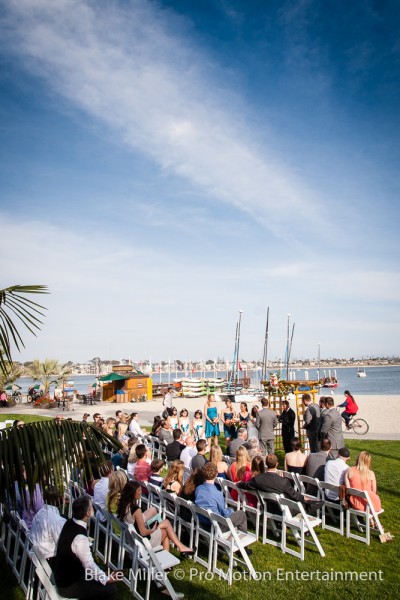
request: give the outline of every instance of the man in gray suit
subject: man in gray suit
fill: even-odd
[[[319,447],[318,440],[320,420],[320,409],[319,405],[311,402],[311,396],[308,394],[303,394],[302,399],[303,403],[306,408],[304,415],[304,421],[303,425],[307,435],[309,442],[310,448],[310,452],[319,452]]]
[[[344,446],[344,439],[342,431],[342,419],[340,413],[334,408],[334,400],[331,396],[326,399],[326,406],[327,410],[324,412],[323,421],[321,428],[321,437],[329,439],[332,445],[330,454],[335,460],[338,456],[338,450]]]
[[[327,438],[321,441],[321,450],[316,453],[310,453],[307,458],[305,465],[305,474],[310,477],[316,478],[321,481],[324,481],[325,466],[328,459],[331,448],[331,442]]]
[[[274,454],[274,430],[278,423],[278,419],[274,411],[268,408],[269,404],[268,400],[262,397],[261,401],[262,409],[257,413],[255,426],[258,430],[260,443],[266,450],[267,454]]]

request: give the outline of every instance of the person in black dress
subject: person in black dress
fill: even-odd
[[[282,425],[282,439],[284,447],[285,453],[292,452],[291,440],[295,435],[294,423],[295,425],[296,416],[295,412],[290,407],[289,401],[284,400],[282,404],[283,409],[281,414],[276,416],[278,416],[278,420]]]

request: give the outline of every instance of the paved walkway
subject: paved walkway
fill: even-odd
[[[128,414],[136,411],[140,416],[139,421],[143,427],[148,428],[152,425],[153,421],[155,415],[160,415],[163,409],[161,397],[150,401],[137,403],[118,403],[100,402],[94,405],[71,404],[71,410],[54,409],[54,410],[36,408],[30,404],[26,403],[19,404],[12,408],[7,409],[3,408],[0,409],[0,421],[2,413],[19,414],[36,414],[42,416],[47,416],[54,417],[60,413],[66,418],[71,418],[75,420],[81,420],[84,413],[89,413],[91,417],[94,413],[99,412],[103,418],[114,417],[117,410],[122,410]],[[380,423],[373,423],[374,429],[364,436],[358,436],[354,433],[344,434],[345,439],[386,440],[390,440],[395,441],[400,440],[400,430],[381,432],[375,430],[379,427]],[[196,409],[204,410],[205,398],[187,398],[177,397],[174,403],[178,410],[178,415],[181,408],[187,408],[191,420]],[[222,408],[222,403],[218,403],[218,414]],[[367,419],[372,430],[370,415]],[[398,418],[398,413],[396,410],[396,421]]]

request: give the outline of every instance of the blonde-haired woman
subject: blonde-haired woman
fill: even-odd
[[[251,471],[250,459],[247,450],[244,446],[240,446],[236,452],[236,461],[231,464],[228,470],[227,476],[232,482],[236,483],[242,481],[244,475],[247,471]],[[238,497],[238,493],[233,489],[231,492],[232,499],[236,501]]]
[[[171,464],[162,484],[162,488],[166,491],[179,495],[182,489],[183,485],[184,465],[183,461],[175,460]]]
[[[136,454],[136,447],[137,447],[139,443],[138,441],[132,445],[130,449],[129,456],[128,455],[127,469],[128,475],[129,475],[133,476],[134,474],[135,467],[138,460],[138,458]]]
[[[107,418],[103,426],[103,428],[104,432],[113,437],[115,432],[116,421],[114,417],[110,417],[108,418]]]
[[[117,430],[117,438],[122,444],[126,446],[129,438],[126,434],[128,427],[128,417],[126,414],[122,413],[119,420]]]
[[[375,474],[371,469],[371,457],[370,453],[366,451],[361,451],[357,459],[355,466],[351,467],[347,470],[345,478],[346,486],[363,491],[367,491],[376,512],[381,511],[381,501],[377,493],[377,487]],[[350,501],[355,510],[366,511],[366,500],[354,496],[350,496]]]
[[[109,479],[109,485],[106,504],[108,511],[115,514],[117,513],[118,506],[121,495],[124,488],[127,482],[127,476],[123,470],[117,470],[112,473]]]
[[[212,445],[210,451],[210,458],[209,462],[214,463],[218,470],[218,477],[225,479],[227,478],[228,467],[227,463],[223,460],[223,456],[222,451],[219,445]]]

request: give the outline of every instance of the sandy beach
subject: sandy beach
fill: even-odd
[[[136,412],[140,414],[139,422],[144,427],[149,427],[155,415],[160,414],[162,410],[162,398],[140,403],[115,403],[101,402],[96,405],[90,406],[72,403],[70,411],[59,409],[55,411],[35,408],[31,404],[24,403],[8,409],[0,408],[0,421],[3,414],[35,414],[43,416],[55,416],[60,413],[66,418],[70,417],[76,420],[81,420],[84,413],[88,412],[92,416],[94,412],[99,412],[103,418],[114,416],[116,411],[120,409],[127,413]],[[370,429],[367,435],[363,436],[364,439],[375,439],[400,440],[400,395],[363,395],[356,398],[359,408],[358,416],[364,418],[369,424]],[[176,398],[174,404],[178,408],[178,412],[184,407],[188,409],[190,418],[192,418],[194,410],[198,408],[203,411],[206,398]],[[343,397],[338,395],[334,402],[338,404],[343,403]],[[219,413],[222,408],[222,403],[217,403]],[[353,437],[356,435],[350,432],[349,436]],[[290,403],[294,408],[294,402]]]

